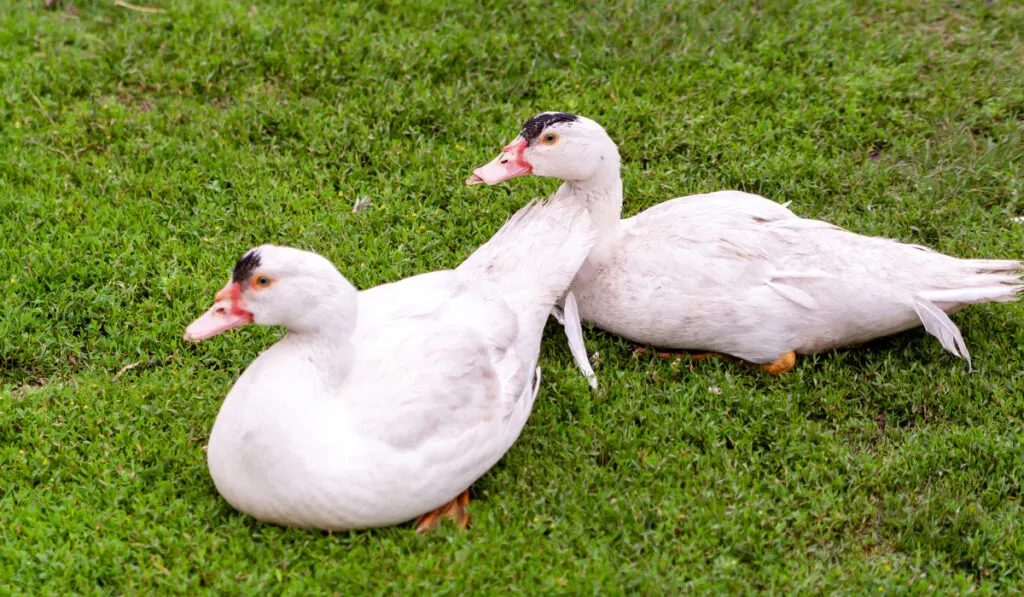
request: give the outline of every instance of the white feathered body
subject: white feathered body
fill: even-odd
[[[260,355],[242,375],[225,399],[207,445],[210,471],[219,492],[237,509],[269,523],[337,530],[388,525],[409,520],[449,502],[493,466],[512,445],[526,422],[538,390],[539,370],[536,365],[543,326],[553,304],[566,290],[594,241],[586,211],[533,203],[519,212],[490,240],[457,269],[420,275],[359,293],[357,318],[347,370],[338,382],[318,364],[326,358],[347,358],[330,343],[313,343],[291,333]]]
[[[669,200],[606,229],[572,285],[582,318],[633,341],[665,348],[717,351],[758,363],[769,363],[790,350],[805,354],[850,346],[924,324],[951,352],[970,359],[956,326],[944,315],[975,303],[1014,300],[1021,288],[1019,261],[956,259],[919,246],[855,234],[828,223],[798,217],[783,206],[759,196],[735,191],[726,191]]]

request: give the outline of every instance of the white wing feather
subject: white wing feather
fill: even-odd
[[[804,308],[813,310],[819,307],[818,302],[808,293],[794,286],[768,281],[766,285],[783,297]]]
[[[598,386],[596,375],[590,363],[585,346],[577,303],[574,294],[570,291],[566,295],[562,312],[562,321],[571,353],[575,362],[587,379],[591,388],[596,390]]]
[[[967,361],[970,369],[971,361],[969,353],[958,327],[954,323],[943,311],[934,304],[923,297],[915,296],[912,304],[926,331],[937,338],[945,349]]]

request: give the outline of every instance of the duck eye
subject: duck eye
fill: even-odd
[[[264,288],[271,284],[271,280],[268,276],[264,275],[260,275],[255,278],[254,282],[254,286]]]
[[[543,135],[541,139],[542,143],[548,145],[552,145],[557,142],[559,138],[557,134],[552,132],[549,132]]]

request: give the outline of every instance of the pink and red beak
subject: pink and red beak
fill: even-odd
[[[487,164],[474,170],[472,176],[466,181],[467,185],[483,183],[491,186],[512,178],[532,173],[532,166],[524,160],[523,153],[527,146],[527,142],[520,138],[507,145],[499,156]]]
[[[184,339],[188,341],[200,341],[214,336],[233,328],[252,323],[254,315],[245,309],[241,294],[241,285],[236,282],[230,282],[227,286],[217,293],[214,305],[186,328]]]

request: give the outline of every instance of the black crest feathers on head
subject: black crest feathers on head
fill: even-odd
[[[244,284],[253,274],[256,269],[260,266],[261,262],[260,254],[258,250],[251,250],[238,260],[234,266],[232,273],[232,282]]]
[[[539,114],[526,121],[521,129],[520,136],[527,141],[527,144],[532,146],[536,141],[538,137],[545,129],[554,124],[566,122],[576,122],[580,119],[574,114],[562,112],[552,112]]]

